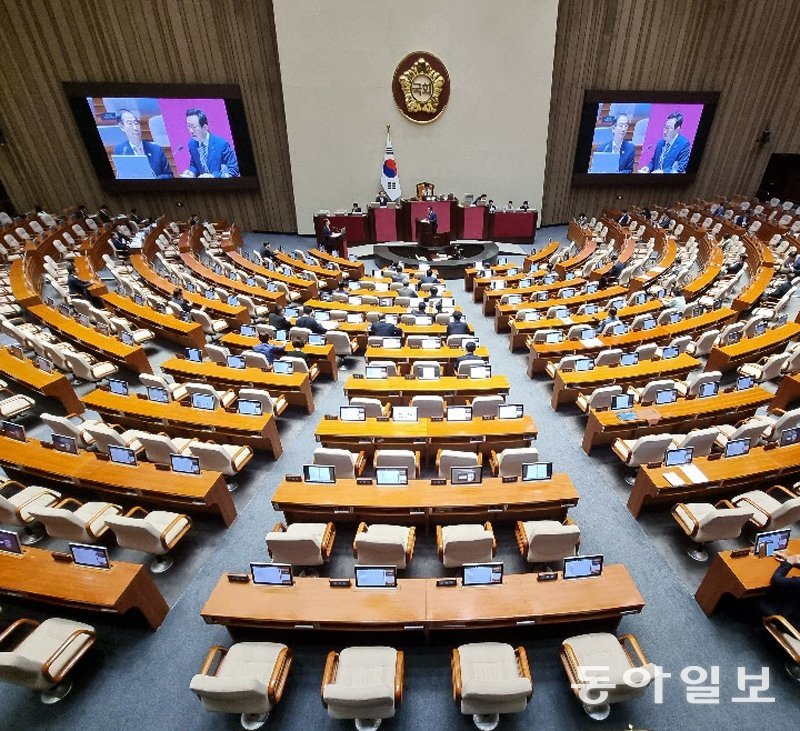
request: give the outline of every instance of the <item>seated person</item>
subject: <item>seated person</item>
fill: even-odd
[[[747,262],[747,255],[743,253],[739,256],[738,260],[729,265],[725,267],[724,272],[725,275],[734,275],[738,273],[745,266]]]
[[[602,276],[600,284],[601,287],[606,287],[609,283],[613,283],[617,282],[624,268],[624,264],[618,260],[618,255],[612,252],[611,257],[612,265],[608,272]]]
[[[115,233],[110,237],[110,242],[118,255],[125,256],[129,256],[131,251],[128,242],[119,234]]]
[[[417,297],[417,291],[410,286],[410,280],[408,276],[407,276],[402,279],[401,286],[397,291],[398,296],[410,297],[412,298]]]
[[[326,330],[313,316],[313,308],[307,305],[303,306],[303,315],[296,320],[295,325],[297,327],[309,329],[312,333],[319,334],[325,334]]]
[[[765,291],[760,299],[779,299],[789,291],[792,287],[791,280],[788,276],[784,276],[780,280]]]
[[[91,282],[80,279],[77,275],[73,263],[68,263],[66,268],[68,274],[67,281],[68,291],[72,294],[82,297],[89,298],[89,289],[91,285]]]
[[[527,200],[524,200],[520,206],[519,210],[524,211],[528,211],[529,209],[529,204]]]
[[[405,276],[403,272],[402,264],[397,263],[384,274],[393,281],[391,282],[401,282]]]
[[[269,241],[264,241],[261,248],[260,253],[261,257],[269,259],[274,261],[276,254],[274,250],[273,250]]]
[[[513,201],[509,200],[504,209],[506,212],[510,212],[514,210]]]
[[[466,353],[463,355],[458,357],[454,362],[454,368],[457,373],[460,363],[473,361],[484,362],[483,359],[475,354],[476,346],[474,341],[467,342],[465,347]]]
[[[412,314],[419,316],[427,316],[428,314],[426,301],[422,300],[424,301],[419,302],[417,306],[417,311],[411,311],[411,315]]]
[[[308,356],[304,349],[304,343],[301,339],[296,339],[292,341],[292,349],[291,356],[294,357],[299,358],[308,363]]]
[[[772,612],[782,614],[796,627],[800,628],[800,577],[787,575],[794,568],[800,568],[800,554],[790,554],[786,551],[777,551],[772,555],[780,561],[771,578],[771,587],[777,589],[776,601],[784,605],[778,612]]]
[[[670,290],[669,294],[669,298],[664,300],[665,308],[675,308],[681,310],[685,308],[687,303],[686,299],[681,290],[680,287],[673,286]]]
[[[270,364],[273,364],[274,360],[284,355],[286,351],[286,347],[270,343],[270,338],[268,334],[264,333],[259,335],[260,342],[252,348],[254,352],[264,355]]]
[[[286,318],[283,313],[284,311],[282,306],[276,306],[275,310],[271,312],[268,317],[268,324],[273,327],[277,331],[284,330],[288,333],[292,326],[291,321]]]
[[[465,335],[469,334],[469,327],[466,323],[462,321],[463,315],[461,311],[457,310],[452,313],[453,321],[448,323],[446,332],[447,336],[454,335]]]
[[[170,301],[180,307],[183,312],[186,313],[191,312],[192,308],[192,304],[187,300],[185,298],[181,289],[176,287],[173,291]]]
[[[369,330],[369,335],[373,336],[388,337],[400,337],[403,335],[403,331],[394,324],[386,321],[384,313],[380,313],[378,321],[373,322]]]
[[[599,323],[598,328],[598,332],[602,333],[606,326],[612,323],[620,322],[618,315],[618,310],[614,307],[610,307],[607,314],[607,317]]]
[[[796,276],[800,275],[800,258],[795,251],[788,255],[781,268],[781,271],[786,273],[792,276]]]
[[[436,276],[434,276],[432,270],[430,268],[417,280],[421,284],[426,283],[430,283],[434,284],[439,282]]]
[[[351,210],[351,214],[357,214],[362,212],[362,211],[358,203],[354,202]]]
[[[628,213],[627,210],[623,210],[618,222],[622,226],[628,226],[631,221],[631,217]]]
[[[496,211],[496,207],[493,200],[490,199],[488,202],[488,212],[491,213],[495,213]]]

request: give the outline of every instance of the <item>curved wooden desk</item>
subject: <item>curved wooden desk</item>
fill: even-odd
[[[800,324],[790,322],[778,327],[769,329],[760,336],[745,338],[734,344],[723,346],[715,346],[709,354],[705,370],[709,371],[718,370],[723,372],[737,368],[744,363],[756,361],[762,357],[781,350],[800,333]]]
[[[349,259],[333,255],[315,248],[308,251],[310,255],[320,260],[336,264],[344,271],[348,272],[351,278],[359,279],[363,277],[365,273],[365,266],[363,262],[353,261]]]
[[[492,316],[499,305],[501,297],[505,295],[519,295],[523,298],[521,304],[529,301],[530,295],[539,292],[544,292],[553,293],[565,288],[572,287],[579,288],[585,286],[586,280],[579,277],[577,277],[566,281],[560,280],[549,284],[541,282],[525,287],[513,287],[497,289],[486,289],[483,293],[483,300],[482,313],[487,316]]]
[[[367,346],[365,357],[367,363],[377,360],[387,360],[396,362],[399,370],[404,373],[409,372],[413,363],[422,360],[438,362],[452,372],[455,368],[455,364],[458,358],[466,354],[466,350],[462,348],[453,348],[445,346],[435,349],[412,348],[407,346],[397,349],[374,347]],[[480,358],[488,360],[489,352],[485,345],[481,345],[473,353]],[[477,360],[474,365],[482,365]]]
[[[800,399],[800,374],[786,374],[781,380],[769,409],[771,413],[779,412],[787,409],[787,407],[794,405],[797,400]]]
[[[22,557],[0,553],[0,594],[86,611],[111,612],[122,615],[134,610],[140,612],[153,631],[160,626],[170,609],[144,565],[112,561],[110,570],[99,570],[53,560],[50,551],[24,546]]]
[[[6,348],[0,348],[0,374],[30,390],[58,400],[69,415],[83,413],[84,407],[65,375],[57,371],[49,374],[39,369],[32,360],[25,358],[21,360],[12,355]]]
[[[487,379],[459,378],[455,376],[444,376],[437,379],[410,379],[400,376],[378,379],[357,378],[351,375],[344,386],[344,392],[348,399],[356,397],[378,398],[384,403],[388,402],[394,405],[407,405],[415,395],[441,395],[447,404],[462,404],[478,396],[495,395],[509,395],[510,385],[508,378],[503,375],[494,375]]]
[[[310,345],[306,344],[301,351],[307,356],[309,363],[317,364],[321,373],[328,375],[334,381],[338,380],[338,366],[336,354],[333,345]],[[246,350],[250,350],[260,343],[260,338],[242,335],[238,333],[226,333],[220,339],[220,344],[228,348],[233,352],[237,353]],[[294,352],[294,348],[291,342],[286,342],[285,346],[287,354]]]

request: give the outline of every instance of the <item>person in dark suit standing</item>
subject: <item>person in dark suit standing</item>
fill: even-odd
[[[385,191],[381,190],[376,197],[376,201],[379,205],[379,207],[388,207],[389,199]]]
[[[117,123],[127,137],[127,141],[119,144],[114,148],[114,155],[141,156],[147,156],[150,167],[155,177],[163,179],[172,178],[173,174],[170,168],[165,154],[160,146],[150,141],[142,139],[141,126],[140,122],[134,113],[127,109],[122,109],[117,114]]]
[[[210,133],[207,116],[201,109],[193,108],[186,111],[186,122],[191,138],[188,143],[190,158],[189,168],[182,173],[181,177],[207,177],[221,178],[240,177],[237,155],[230,143],[221,137]]]
[[[649,164],[643,166],[639,169],[639,173],[686,173],[691,152],[691,144],[688,139],[679,133],[683,123],[683,115],[679,111],[669,114],[664,125],[662,138],[656,145],[653,156]]]
[[[433,235],[436,235],[438,228],[438,216],[432,207],[428,207],[428,212],[427,219],[431,226],[432,231]]]
[[[618,172],[623,173],[632,173],[634,164],[635,148],[632,142],[624,139],[629,127],[629,118],[627,114],[620,114],[613,118],[612,127],[612,138],[606,143],[598,147],[597,152],[611,152],[619,154]]]
[[[463,315],[461,311],[457,310],[453,312],[452,321],[447,324],[446,334],[447,336],[454,335],[469,335],[469,328],[468,324],[462,321]]]

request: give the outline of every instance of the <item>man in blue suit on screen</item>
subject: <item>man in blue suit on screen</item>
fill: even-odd
[[[629,118],[627,114],[622,113],[615,117],[612,124],[612,139],[602,146],[598,147],[597,152],[611,152],[619,154],[618,172],[623,173],[633,173],[634,159],[636,149],[633,143],[623,138],[627,133],[629,125]]]
[[[172,178],[173,174],[162,148],[158,145],[150,141],[142,139],[141,127],[140,122],[134,113],[127,109],[122,109],[117,114],[117,123],[127,137],[127,141],[114,147],[114,155],[146,156],[155,178]]]
[[[201,109],[193,108],[186,111],[186,122],[191,138],[188,143],[190,158],[189,168],[182,173],[182,177],[228,178],[233,177],[239,177],[239,168],[236,154],[231,144],[222,138],[209,132],[207,116]]]
[[[651,162],[639,169],[639,173],[686,173],[691,151],[691,144],[688,139],[679,133],[683,123],[683,116],[679,111],[669,114],[664,125],[662,138],[656,146]]]

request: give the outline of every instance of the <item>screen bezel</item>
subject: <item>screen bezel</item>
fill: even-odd
[[[259,586],[282,587],[290,587],[294,585],[294,578],[291,564],[263,562],[250,562],[250,575],[253,585]],[[256,580],[255,572],[253,570],[254,567],[266,567],[282,569],[288,569],[289,573],[290,581],[288,584],[283,582],[279,583],[265,582]]]
[[[791,528],[784,528],[768,531],[762,531],[755,534],[754,541],[754,554],[758,554],[759,545],[763,542],[764,537],[779,534],[788,534],[786,537],[786,547],[775,549],[778,550],[787,550],[789,541],[791,538]],[[771,556],[774,554],[769,554],[767,555]]]
[[[482,480],[483,474],[481,465],[458,465],[456,466],[451,466],[450,471],[450,484],[454,486],[474,485],[478,485],[482,484]],[[476,479],[465,482],[466,481],[457,481],[453,479],[457,470],[474,470],[476,475]]]
[[[535,462],[525,463],[521,466],[520,479],[523,482],[532,482],[550,480],[552,479],[553,469],[553,463],[545,461],[539,461]],[[541,478],[537,477],[526,477],[526,468],[537,466],[545,464],[547,473],[546,476]]]
[[[693,447],[681,447],[683,448],[666,449],[664,456],[664,461],[663,463],[665,467],[679,467],[687,464],[691,464],[693,460]],[[670,454],[689,452],[689,457],[688,461],[685,461],[678,464],[670,464]]]
[[[347,405],[339,407],[339,420],[347,423],[354,422],[363,422],[367,420],[366,409],[364,406],[357,406]],[[359,418],[345,418],[344,414],[350,410],[354,410],[358,412]]]
[[[408,468],[399,466],[396,467],[392,466],[381,466],[379,467],[375,467],[375,484],[379,486],[385,487],[408,486]],[[381,482],[380,476],[389,470],[394,471],[398,471],[402,473],[402,480],[398,482]]]
[[[114,464],[118,464],[127,467],[134,467],[138,466],[138,462],[135,451],[131,448],[118,445],[108,445],[108,453],[109,461]],[[133,463],[116,460],[113,455],[112,450],[115,452],[119,450],[124,450],[133,457]]]
[[[0,554],[7,555],[19,556],[23,555],[23,549],[19,534],[15,531],[4,529],[0,529],[0,534],[9,536],[13,536],[16,542],[16,548],[19,550],[8,550],[0,546]]]
[[[110,570],[111,566],[108,554],[108,549],[104,546],[96,544],[86,544],[69,542],[69,547],[70,553],[74,565],[97,570]],[[90,565],[76,560],[75,553],[75,548],[91,549],[93,551],[97,551],[105,560],[105,566]]]
[[[79,449],[77,440],[74,436],[53,433],[51,436],[51,441],[54,451],[61,453],[76,455],[79,453]],[[60,442],[63,446],[64,443],[71,445],[66,449],[56,445]]]
[[[462,564],[461,579],[462,587],[491,586],[499,586],[503,584],[504,574],[504,567],[503,562],[484,562],[482,563],[468,563]],[[500,581],[496,582],[483,583],[477,582],[467,582],[466,577],[467,571],[472,568],[477,568],[480,567],[490,567],[493,569],[500,567]]]
[[[604,566],[604,554],[595,554],[593,555],[578,555],[564,558],[564,562],[562,570],[562,579],[565,580],[584,579],[599,578],[602,574]],[[598,559],[600,560],[600,572],[597,574],[591,574],[587,576],[567,576],[567,566],[580,561],[590,560],[593,561]]]
[[[354,568],[354,580],[355,588],[364,589],[397,589],[397,567],[393,565],[356,565]],[[377,569],[385,572],[389,570],[392,574],[393,580],[393,584],[385,584],[381,586],[368,585],[364,586],[359,583],[359,575],[360,571],[375,570]]]
[[[750,439],[747,437],[731,440],[730,440],[725,444],[725,448],[723,454],[725,458],[729,458],[736,457],[745,456],[749,453],[750,449]],[[729,449],[731,444],[741,444],[746,445],[744,452],[737,454],[733,455],[729,454]]]
[[[170,468],[174,473],[183,474],[194,476],[201,474],[201,470],[199,457],[193,455],[179,454],[170,454]],[[188,471],[180,469],[176,469],[175,464],[180,459],[186,459],[190,460],[191,464],[196,465],[196,470]]]
[[[303,479],[306,484],[336,484],[336,477],[335,466],[331,465],[304,464],[302,469],[303,471]],[[309,479],[310,472],[309,468],[328,468],[332,476],[332,480],[313,480]]]

